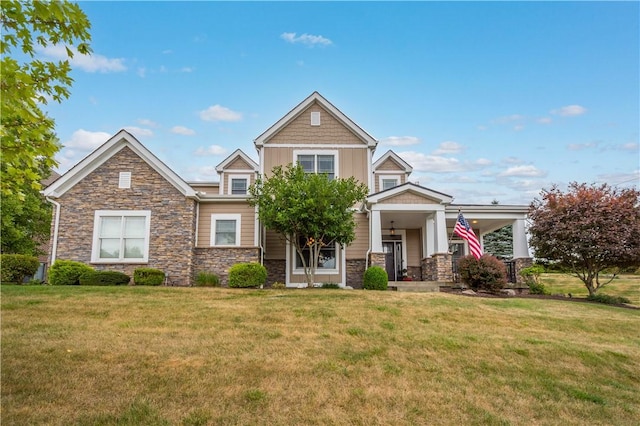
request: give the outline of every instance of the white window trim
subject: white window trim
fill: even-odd
[[[212,247],[236,247],[241,245],[240,237],[241,235],[241,214],[211,214],[211,222],[210,245]],[[235,220],[236,222],[235,237],[236,243],[232,245],[215,245],[216,221],[218,220]]]
[[[150,222],[151,210],[96,210],[94,214],[93,240],[92,245],[91,263],[111,263],[109,264],[118,263],[148,263],[149,256],[150,236]],[[122,257],[118,259],[104,259],[100,258],[99,240],[100,234],[100,219],[105,216],[145,217],[145,241],[143,253],[143,258],[127,259]],[[123,251],[121,255],[125,255]]]
[[[341,245],[336,243],[335,246],[336,259],[335,263],[337,268],[320,268],[316,269],[315,274],[320,275],[326,274],[327,275],[337,275],[340,273],[339,266],[341,261],[342,253]],[[292,243],[290,246],[291,253],[293,257],[293,261],[292,274],[297,276],[305,274],[303,267],[297,267],[298,252]]]
[[[293,150],[293,163],[296,164],[298,163],[298,157],[301,155],[333,155],[334,159],[334,179],[339,177],[339,150],[326,150],[318,149],[310,150]],[[316,160],[316,167],[317,165],[317,158]]]
[[[228,178],[227,187],[227,194],[230,195],[244,195],[248,194],[248,190],[250,185],[251,185],[251,176],[247,174],[241,174],[243,175],[237,174],[233,174],[227,173],[227,180]],[[246,194],[232,194],[232,179],[245,179],[247,183],[246,188],[247,186],[247,190]]]
[[[401,176],[396,174],[379,174],[379,178],[378,187],[379,191],[383,191],[384,190],[383,185],[383,180],[388,180],[395,179],[397,182],[397,186],[401,185],[402,181],[401,180]]]

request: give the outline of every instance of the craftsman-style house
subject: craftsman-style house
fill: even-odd
[[[44,190],[44,194],[54,206],[51,239],[50,264],[59,259],[82,261],[100,269],[122,270],[130,274],[140,266],[164,270],[171,285],[189,285],[199,271],[216,272],[225,283],[228,269],[237,262],[258,261],[267,267],[269,284],[278,281],[292,287],[304,286],[305,277],[295,251],[276,234],[261,227],[254,208],[247,203],[247,189],[258,176],[268,176],[273,167],[297,162],[310,172],[327,173],[330,178],[353,176],[371,188],[366,202],[354,209],[357,225],[355,242],[348,246],[330,245],[323,248],[321,264],[316,275],[318,283],[336,283],[342,286],[361,287],[363,273],[369,265],[379,265],[387,269],[390,281],[400,281],[404,275],[418,281],[452,282],[454,277],[454,258],[468,253],[467,242],[451,237],[460,207],[479,237],[509,224],[513,230],[513,263],[517,269],[530,263],[525,228],[527,206],[483,205],[454,205],[452,196],[409,182],[412,166],[390,150],[373,162],[377,141],[318,93],[314,92],[254,140],[258,163],[238,149],[215,168],[219,178],[214,182],[186,182],[125,130],[119,132]]]

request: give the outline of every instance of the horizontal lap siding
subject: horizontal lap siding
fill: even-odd
[[[420,266],[422,256],[421,233],[420,229],[406,229],[407,249],[407,266]]]
[[[355,232],[356,236],[355,240],[346,248],[346,259],[364,259],[369,248],[369,225],[367,215],[363,213],[354,213],[354,217],[356,224]]]
[[[198,234],[198,242],[197,247],[209,247],[211,239],[211,227],[212,223],[211,214],[241,214],[241,238],[240,245],[244,247],[255,247],[255,241],[254,235],[255,231],[255,209],[247,204],[242,202],[234,203],[200,203]]]

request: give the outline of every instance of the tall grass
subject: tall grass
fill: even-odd
[[[634,425],[640,423],[640,311],[592,304],[530,299],[483,299],[436,293],[300,290],[234,290],[215,288],[139,288],[2,286],[2,424],[101,425],[165,424],[169,425],[240,424],[280,425],[303,424],[371,424],[375,425],[432,424],[601,424]]]

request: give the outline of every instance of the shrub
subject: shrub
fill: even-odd
[[[272,289],[286,289],[286,284],[285,284],[281,282],[274,282],[271,286]]]
[[[605,294],[594,294],[587,296],[587,300],[599,303],[615,305],[620,304],[629,304],[632,302],[625,297],[619,296],[613,296]]]
[[[2,254],[0,258],[0,281],[4,283],[22,283],[25,277],[33,276],[39,268],[39,261],[37,257],[17,254]]]
[[[326,289],[338,289],[340,288],[339,284],[335,283],[323,283],[321,288]]]
[[[80,277],[85,273],[93,271],[91,267],[81,262],[65,260],[56,260],[54,264],[49,269],[48,275],[49,277],[49,283],[52,285],[80,285]]]
[[[202,271],[197,274],[196,279],[196,285],[199,286],[216,287],[220,285],[220,281],[218,276],[214,273],[211,273]]]
[[[231,267],[229,271],[229,287],[236,288],[247,288],[258,287],[265,284],[267,277],[267,271],[265,267],[258,263],[252,262],[250,263],[238,263]]]
[[[530,294],[536,294],[547,295],[551,292],[540,282],[540,278],[541,274],[545,272],[544,266],[540,265],[534,265],[529,267],[521,269],[519,273],[524,280],[524,282],[528,285]]]
[[[165,273],[160,270],[152,268],[138,268],[134,270],[134,285],[141,285],[158,286],[164,283],[165,277]]]
[[[95,271],[84,272],[80,277],[79,281],[80,285],[107,286],[114,285],[128,285],[130,281],[131,277],[123,272],[102,270],[93,270]]]
[[[462,281],[474,290],[484,290],[495,293],[499,292],[506,285],[506,265],[495,257],[490,255],[484,255],[478,260],[474,256],[470,255],[459,259],[458,264],[458,268]]]
[[[363,288],[370,290],[387,290],[388,284],[388,276],[386,270],[379,266],[371,266],[365,271],[363,279]]]

